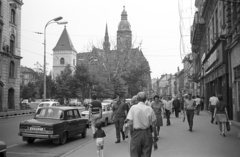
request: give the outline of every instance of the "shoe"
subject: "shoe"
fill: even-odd
[[[212,125],[213,124],[213,120],[211,120]]]
[[[114,143],[120,143],[120,140],[118,140]]]
[[[125,136],[125,138],[128,138],[128,136]]]
[[[221,134],[224,136],[222,137],[226,137],[225,133]]]
[[[218,122],[215,122],[216,125],[218,125]]]

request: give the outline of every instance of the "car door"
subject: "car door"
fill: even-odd
[[[75,117],[74,114],[73,110],[68,110],[67,113],[67,119],[69,123],[68,132],[69,132],[69,136],[73,136],[73,135],[77,134],[78,128],[78,122]]]
[[[86,126],[86,122],[84,122],[84,118],[82,121],[79,111],[76,109],[73,110],[75,118],[75,119],[77,123],[76,130],[76,134],[79,134],[83,132]]]

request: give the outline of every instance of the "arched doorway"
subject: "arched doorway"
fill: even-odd
[[[8,91],[8,109],[14,109],[15,108],[14,101],[15,103],[14,98],[14,89],[12,88],[11,87]]]
[[[0,111],[3,111],[3,105],[2,107],[3,102],[2,104],[3,99],[2,101],[3,97],[3,85],[4,85],[2,81],[0,81]]]

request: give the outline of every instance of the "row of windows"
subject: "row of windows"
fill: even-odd
[[[11,5],[11,12],[10,21],[12,24],[16,24],[16,12],[15,7],[12,7]],[[2,16],[3,7],[2,2],[1,0],[0,2],[0,16]],[[15,6],[15,5],[14,4],[14,6]]]
[[[223,2],[219,2],[221,3],[218,3],[216,8],[213,13],[212,16],[211,20],[209,21],[209,25],[207,29],[207,37],[208,49],[209,51],[211,47],[219,36],[222,34],[223,34],[224,29],[226,29],[226,7],[227,7],[225,3]],[[231,23],[232,27],[234,26],[237,21],[237,4],[235,3],[234,2],[231,6]]]
[[[65,60],[66,59],[62,58],[60,60],[60,65],[64,65],[65,64]],[[73,65],[75,65],[75,59],[73,59]]]

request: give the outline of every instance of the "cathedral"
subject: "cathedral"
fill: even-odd
[[[64,29],[57,44],[53,50],[53,79],[62,72],[67,65],[71,65],[72,69],[78,64],[85,64],[89,69],[90,73],[93,73],[97,78],[103,82],[109,81],[110,79],[122,74],[127,71],[127,69],[134,67],[139,67],[143,66],[147,69],[148,73],[144,77],[145,83],[146,81],[147,86],[141,89],[147,92],[151,91],[151,82],[150,69],[149,64],[142,52],[141,49],[132,47],[132,35],[131,26],[129,22],[127,17],[127,13],[124,6],[121,16],[121,20],[118,25],[117,36],[117,44],[115,49],[111,50],[111,46],[109,40],[108,30],[108,26],[106,25],[104,40],[102,49],[93,46],[92,50],[89,52],[77,53],[65,28]]]

